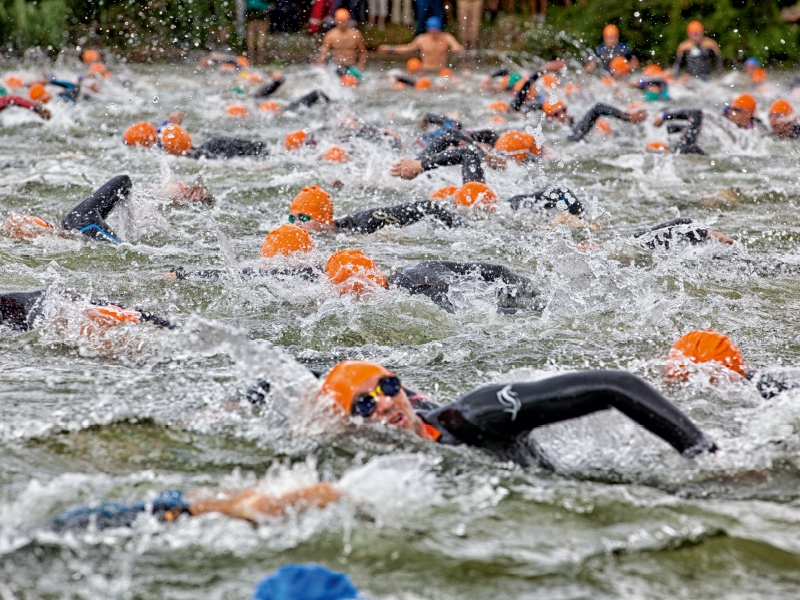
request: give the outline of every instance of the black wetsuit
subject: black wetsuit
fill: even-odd
[[[482,448],[500,460],[513,461],[523,465],[538,465],[552,468],[528,438],[528,434],[537,427],[568,420],[611,408],[615,408],[648,430],[666,441],[687,458],[705,451],[714,452],[717,446],[683,413],[649,384],[630,373],[619,371],[589,371],[562,375],[535,382],[492,385],[478,389],[442,407],[426,401],[413,403],[418,416],[441,433],[439,443],[451,445],[465,444]]]
[[[438,204],[429,200],[424,200],[394,206],[369,209],[334,220],[336,230],[354,233],[373,233],[387,226],[405,227],[419,221],[428,216],[432,216],[447,227],[456,227],[461,225],[462,221],[458,216],[442,207]]]
[[[35,327],[37,318],[41,315],[42,305],[45,295],[45,290],[36,290],[29,292],[13,292],[0,294],[0,326],[6,326],[18,331],[29,331]],[[170,322],[147,311],[103,300],[90,300],[90,304],[96,306],[113,306],[124,309],[133,310],[139,314],[141,321],[150,323],[171,329],[175,327]],[[75,302],[81,300],[81,296],[65,291],[64,297]]]
[[[563,202],[568,212],[573,215],[580,216],[584,213],[584,206],[568,188],[555,187],[529,193],[517,195],[507,200],[506,201],[513,210],[526,209],[532,210],[541,209],[549,209],[558,207],[558,202]]]
[[[649,229],[638,232],[633,235],[635,239],[643,238],[640,243],[653,250],[658,246],[668,250],[672,245],[682,243],[689,243],[693,245],[704,243],[708,240],[708,229],[695,226],[692,218],[676,218],[670,221],[653,226]]]
[[[716,50],[711,47],[692,44],[690,48],[685,49],[677,58],[673,66],[675,77],[678,77],[681,67],[685,65],[688,73],[693,76],[706,79],[712,74],[712,61],[716,61],[716,71],[718,75],[722,72],[723,64],[722,58]]]
[[[545,304],[537,295],[531,280],[514,272],[505,266],[480,262],[464,262],[437,260],[432,260],[406,266],[399,272],[388,276],[389,286],[403,288],[413,295],[421,294],[428,297],[440,307],[449,312],[455,312],[454,307],[447,295],[452,284],[459,280],[470,278],[478,279],[484,282],[502,282],[503,286],[497,290],[498,311],[509,314],[522,310],[543,310]]]
[[[485,176],[481,162],[486,153],[477,144],[493,145],[499,137],[493,130],[462,131],[460,125],[439,130],[435,137],[428,138],[428,145],[419,155],[423,171],[431,170],[441,166],[462,165],[462,183],[473,182],[485,182]],[[424,119],[435,116],[430,114]]]
[[[629,47],[625,44],[619,43],[612,47],[610,47],[603,43],[595,49],[592,59],[599,62],[604,71],[610,71],[610,65],[612,60],[620,55],[629,61],[633,59],[633,55]]]
[[[202,157],[210,159],[228,159],[238,157],[251,156],[256,157],[269,155],[269,151],[266,144],[260,141],[255,141],[229,137],[220,136],[211,138],[198,147],[192,148],[185,156],[195,159],[198,159]]]
[[[262,86],[252,94],[255,98],[264,98],[269,96],[276,92],[280,86],[284,83],[285,79],[286,78],[282,77],[276,80],[272,80]]]
[[[295,112],[302,106],[306,107],[310,107],[319,102],[330,103],[331,101],[329,97],[325,93],[320,90],[314,90],[310,92],[292,102],[287,106],[286,111]]]
[[[109,241],[117,244],[121,243],[118,237],[104,221],[120,200],[126,199],[130,194],[132,184],[128,175],[120,175],[111,179],[68,212],[62,223],[64,229],[78,231],[91,238],[100,241]]]
[[[670,124],[667,128],[669,133],[676,133],[681,132],[681,138],[675,150],[677,154],[694,154],[705,155],[704,151],[697,143],[697,139],[700,134],[702,129],[703,115],[702,111],[697,109],[675,109],[662,112],[663,120],[685,120],[687,124]]]
[[[585,113],[578,123],[573,126],[571,134],[566,139],[573,142],[581,140],[595,125],[597,120],[602,116],[611,116],[625,121],[629,121],[630,117],[628,113],[617,108],[603,103],[597,103]]]
[[[387,143],[393,150],[399,150],[402,145],[402,140],[398,133],[390,129],[379,127],[374,125],[358,123],[355,127],[350,127],[341,132],[336,135],[336,140],[340,142],[348,141],[354,138],[363,139],[370,142],[378,144]]]
[[[526,105],[527,94],[530,88],[544,73],[544,71],[538,71],[530,76],[523,85],[517,92],[513,100],[509,105],[510,110],[525,112],[526,114],[535,110],[541,110],[542,104],[538,99],[536,99]]]

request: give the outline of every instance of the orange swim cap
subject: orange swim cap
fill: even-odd
[[[579,85],[575,84],[567,84],[564,89],[564,91],[567,97],[573,97],[578,95],[581,93],[581,89]]]
[[[509,109],[509,103],[502,101],[495,101],[488,106],[488,110],[495,112],[507,112]]]
[[[673,345],[668,356],[668,361],[680,361],[687,358],[694,363],[718,362],[731,370],[745,376],[744,362],[739,348],[726,336],[710,329],[704,331],[694,330],[679,338]],[[665,371],[666,376],[675,379],[688,377],[687,371],[679,365],[669,365]]]
[[[548,116],[552,116],[561,109],[566,109],[564,102],[559,99],[555,101],[548,99],[543,103],[542,107],[542,111]]]
[[[452,70],[448,68],[442,68],[439,73],[439,77],[444,78],[449,78],[453,77],[454,74]]]
[[[613,130],[609,123],[605,120],[601,118],[596,121],[596,127],[602,134],[609,135],[613,134]]]
[[[308,232],[301,228],[289,223],[285,223],[267,234],[260,251],[260,258],[271,258],[278,254],[287,256],[299,252],[309,252],[315,248],[314,244]]]
[[[299,212],[307,215],[318,222],[329,224],[333,223],[334,208],[333,203],[329,194],[321,188],[317,186],[310,186],[302,189],[293,200],[290,206],[290,210]]]
[[[662,142],[658,141],[654,141],[647,144],[646,149],[647,151],[656,152],[669,152],[670,150],[668,146]]]
[[[244,106],[235,104],[230,106],[225,109],[225,114],[230,117],[241,118],[248,117],[249,113],[248,109]]]
[[[86,49],[82,54],[82,59],[83,63],[88,65],[101,60],[101,56],[98,51],[91,49]]]
[[[406,86],[406,84],[402,82],[398,81],[393,84],[393,89],[397,90],[401,90],[405,88]]]
[[[338,8],[334,13],[334,20],[338,22],[345,21],[349,21],[351,18],[351,14],[348,9],[342,8]]]
[[[158,137],[157,128],[150,123],[144,121],[140,121],[132,125],[126,129],[123,135],[123,140],[125,144],[132,146],[138,146],[151,147],[156,144]]]
[[[793,111],[793,109],[789,102],[783,99],[779,99],[774,102],[770,108],[769,113],[784,116],[791,114]]]
[[[513,156],[515,158],[520,161],[525,160],[529,154],[538,155],[541,150],[537,145],[534,136],[528,133],[520,131],[511,131],[501,135],[496,142],[494,146],[497,150]]]
[[[264,81],[263,80],[262,76],[256,73],[249,73],[246,78],[246,80],[250,83],[261,83]]]
[[[54,229],[49,223],[38,217],[20,214],[12,211],[6,220],[0,226],[0,230],[8,236],[17,240],[31,240]]]
[[[39,83],[34,83],[29,90],[29,95],[32,100],[37,102],[46,103],[51,99],[50,95],[46,90],[43,84]]]
[[[188,132],[180,126],[170,123],[162,130],[161,139],[162,146],[168,153],[181,156],[187,154],[192,148],[192,141]]]
[[[10,88],[20,88],[24,87],[23,81],[18,77],[14,76],[10,76],[5,79],[5,84]]]
[[[415,82],[414,87],[415,90],[425,90],[429,89],[432,85],[430,79],[426,77],[422,77]]]
[[[386,288],[388,283],[385,275],[372,259],[366,256],[362,251],[354,249],[346,249],[333,254],[326,263],[326,272],[331,283],[338,287],[340,294],[353,294],[360,296],[374,285]]]
[[[365,361],[342,361],[333,367],[324,380],[320,394],[330,398],[349,416],[355,390],[366,381],[375,376],[389,376],[393,374],[385,368],[378,364]]]
[[[141,316],[139,312],[134,310],[124,308],[113,305],[105,306],[91,306],[85,310],[86,316],[96,325],[111,327],[126,323],[137,323],[141,321]]]
[[[696,20],[691,22],[687,26],[687,34],[700,33],[704,33],[704,28],[701,22]]]
[[[755,111],[756,107],[756,101],[754,97],[750,94],[742,94],[733,100],[731,106],[741,110]]]
[[[608,86],[613,85],[614,81],[610,76],[604,76],[601,81],[601,84],[604,85]]]
[[[236,62],[239,67],[243,69],[249,67],[250,65],[249,61],[245,56],[241,55],[236,58]]]
[[[96,62],[91,64],[90,68],[90,72],[101,75],[104,77],[109,77],[111,76],[102,62]]]
[[[617,26],[613,24],[609,24],[604,27],[603,32],[603,37],[607,36],[608,35],[612,35],[619,36],[619,30]]]
[[[489,122],[494,124],[503,125],[508,123],[507,119],[502,116],[498,115],[494,115],[489,118]]]
[[[658,76],[662,74],[662,70],[660,66],[656,64],[652,64],[645,66],[642,72],[643,75],[649,77],[654,77]]]
[[[285,148],[288,150],[298,149],[302,147],[305,143],[309,135],[303,130],[297,130],[286,135],[284,142]]]
[[[274,101],[269,100],[261,103],[259,107],[259,112],[267,112],[282,113],[282,107],[278,103]]]
[[[334,162],[347,162],[352,160],[346,150],[342,148],[337,146],[333,146],[324,153],[323,158],[324,160]]]
[[[409,72],[413,73],[422,68],[422,64],[419,58],[413,57],[408,59],[406,63],[406,67]]]
[[[751,81],[754,83],[763,83],[767,77],[767,72],[763,69],[759,68],[752,71],[751,76]]]
[[[458,206],[472,206],[476,204],[481,208],[489,210],[494,209],[498,200],[496,195],[488,186],[483,183],[477,182],[468,182],[461,187],[455,194],[454,203]]]
[[[459,188],[458,186],[445,186],[432,193],[429,197],[429,199],[445,199],[449,197],[453,196],[458,192]]]
[[[541,88],[549,91],[557,88],[560,85],[556,76],[550,73],[547,73],[543,75],[536,81],[536,85]]]
[[[630,63],[626,58],[621,56],[617,56],[610,61],[609,68],[611,72],[614,76],[623,76],[628,74],[630,70]]]
[[[355,87],[359,85],[359,80],[353,74],[347,73],[340,78],[340,84],[345,87]]]

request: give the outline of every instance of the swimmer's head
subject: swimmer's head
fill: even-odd
[[[126,145],[135,146],[151,147],[156,144],[158,136],[157,129],[150,123],[144,121],[140,121],[132,125],[126,129],[123,135],[123,140]]]
[[[340,78],[340,84],[344,87],[355,87],[359,85],[359,81],[357,77],[349,73],[347,73]]]
[[[456,191],[454,198],[454,202],[456,206],[465,206],[481,208],[490,212],[495,211],[498,199],[496,194],[486,184],[479,182],[468,182]]]
[[[327,150],[324,154],[322,158],[327,161],[332,162],[347,162],[352,161],[352,159],[345,149],[338,146],[333,146]]]
[[[427,32],[428,31],[434,31],[438,32],[442,30],[442,22],[440,18],[435,16],[430,16],[425,22]]]
[[[704,34],[704,28],[701,22],[696,20],[690,22],[687,26],[687,34],[689,38],[693,41],[699,42],[703,38]]]
[[[24,83],[20,77],[14,76],[8,76],[4,81],[7,87],[12,88],[24,88]]]
[[[571,123],[571,118],[568,113],[566,105],[562,100],[558,99],[554,101],[551,99],[547,99],[542,106],[542,110],[548,119],[567,123]]]
[[[461,189],[457,186],[445,186],[432,193],[429,197],[429,199],[444,199],[455,196],[455,194]]]
[[[669,147],[661,141],[653,141],[648,143],[646,147],[646,151],[656,153],[664,153],[670,151]]]
[[[604,44],[608,47],[612,47],[616,46],[619,42],[619,30],[617,26],[613,24],[607,24],[603,30],[603,38]]]
[[[488,110],[494,112],[508,112],[509,108],[509,104],[504,101],[495,101],[488,106]]]
[[[385,288],[389,285],[386,276],[376,263],[361,251],[354,249],[347,249],[334,253],[326,263],[326,271],[329,281],[336,286],[341,295],[350,294],[360,298],[368,295],[378,287]]]
[[[415,90],[426,90],[430,88],[432,84],[429,78],[425,77],[421,77],[415,82],[413,86]]]
[[[726,336],[710,329],[704,331],[694,330],[679,338],[673,345],[667,359],[672,362],[665,371],[666,376],[673,379],[679,379],[687,377],[688,373],[681,362],[685,365],[687,359],[691,362],[697,364],[709,362],[717,362],[742,376],[746,375],[744,362],[739,348]]]
[[[440,78],[452,78],[454,74],[452,70],[448,68],[444,68],[440,70],[439,75]]]
[[[91,49],[86,49],[82,54],[81,58],[84,64],[89,65],[93,63],[97,62],[101,60],[101,56],[99,52],[95,50]]]
[[[237,66],[243,69],[248,68],[250,65],[249,61],[245,56],[241,55],[237,57],[236,58],[236,62]]]
[[[406,68],[409,73],[414,73],[422,68],[422,64],[419,58],[413,57],[408,59],[406,63]]]
[[[760,64],[758,60],[754,57],[749,57],[744,63],[744,69],[748,74],[755,70],[760,68]]]
[[[522,131],[511,131],[503,134],[496,141],[494,147],[499,153],[510,156],[521,162],[526,161],[529,157],[540,154],[541,150],[538,146],[533,135]]]
[[[550,73],[546,73],[537,80],[536,85],[547,92],[549,92],[559,87],[559,82],[557,78],[554,74]]]
[[[631,69],[630,62],[625,57],[617,56],[610,61],[609,69],[613,77],[618,79],[627,76]]]
[[[90,73],[96,74],[106,78],[110,78],[111,76],[110,72],[106,69],[105,65],[101,62],[96,62],[91,64],[90,69]]]
[[[259,112],[283,113],[282,108],[276,101],[268,100],[261,103],[259,107]]]
[[[724,114],[739,127],[748,127],[751,125],[753,116],[755,112],[757,105],[755,98],[750,94],[742,94],[734,99],[730,104],[725,107]]]
[[[662,70],[660,66],[656,64],[651,64],[644,67],[642,73],[645,77],[656,77],[662,74]]]
[[[751,71],[750,73],[751,81],[754,83],[758,84],[762,83],[766,81],[767,75],[765,69],[758,68]]]
[[[170,123],[162,130],[161,137],[161,143],[164,150],[171,154],[181,156],[187,154],[192,148],[192,141],[188,132],[180,126],[176,124]]]
[[[244,118],[249,116],[249,110],[244,106],[237,104],[228,106],[225,110],[225,114],[230,117],[239,118]]]
[[[334,210],[333,203],[329,194],[318,186],[310,186],[302,189],[293,200],[290,206],[289,222],[299,227],[311,231],[328,231],[334,228]]]
[[[794,111],[791,105],[786,99],[778,99],[770,106],[769,113],[770,117],[776,116],[781,117],[790,115]]]
[[[29,95],[31,99],[35,102],[46,103],[51,99],[51,95],[48,93],[43,84],[37,82],[31,85],[29,89]]]
[[[287,150],[292,150],[299,149],[305,146],[316,147],[316,141],[313,136],[308,133],[304,130],[297,130],[286,135],[284,141],[284,145]]]
[[[6,220],[0,226],[0,232],[15,240],[22,241],[29,241],[43,235],[51,233],[55,231],[54,227],[41,218],[22,214],[12,211]]]
[[[313,241],[307,231],[299,227],[289,223],[285,223],[267,234],[261,249],[260,254],[261,258],[271,258],[277,255],[289,256],[298,253],[305,253],[311,251],[315,248]]]
[[[345,29],[349,28],[351,19],[351,15],[349,11],[345,8],[338,8],[334,13],[334,19],[337,27]]]

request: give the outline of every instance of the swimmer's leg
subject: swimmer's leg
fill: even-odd
[[[288,111],[296,111],[300,106],[310,107],[323,100],[326,103],[330,103],[330,98],[325,93],[320,90],[314,90],[289,104],[286,109]]]
[[[226,159],[243,156],[266,156],[269,152],[266,144],[260,141],[255,141],[221,136],[211,138],[197,148],[193,150],[192,157],[198,158],[201,156],[214,159],[219,158]]]
[[[436,154],[430,155],[424,155],[421,159],[423,171],[431,170],[440,166],[447,166],[459,164],[462,165],[462,177],[463,183],[472,182],[485,182],[484,172],[481,164],[482,154],[475,146],[466,146],[464,147],[452,148]]]
[[[120,175],[111,179],[68,212],[62,223],[65,230],[76,230],[91,238],[101,241],[109,241],[117,244],[121,243],[117,236],[104,221],[119,201],[129,197],[132,185],[129,175]]]
[[[13,292],[0,295],[0,326],[7,326],[14,330],[25,331],[31,329],[34,319],[38,316],[42,298],[44,294],[43,290],[28,292]]]
[[[573,126],[572,132],[567,138],[568,141],[579,141],[593,128],[598,118],[602,116],[611,116],[625,120],[626,113],[612,106],[600,103],[597,103],[584,115],[578,123]]]
[[[426,421],[438,423],[442,430],[448,431],[461,441],[476,446],[482,446],[485,437],[514,441],[538,427],[579,417],[613,407],[667,442],[686,457],[692,457],[704,451],[715,452],[716,446],[688,417],[650,385],[632,374],[621,371],[588,371],[562,375],[535,382],[530,382],[488,386],[471,392],[452,403],[426,416]]]

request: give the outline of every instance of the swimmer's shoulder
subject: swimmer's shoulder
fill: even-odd
[[[678,45],[677,51],[677,55],[680,56],[684,53],[691,50],[694,45],[691,40],[685,40]]]
[[[716,41],[708,37],[704,37],[701,43],[701,47],[704,49],[709,49],[713,51],[718,54],[720,53],[720,47]]]

